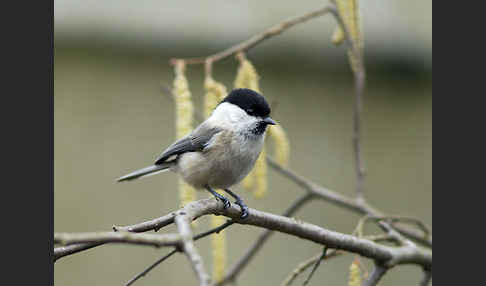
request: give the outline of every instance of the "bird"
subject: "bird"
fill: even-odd
[[[169,170],[178,174],[184,181],[198,190],[207,190],[218,200],[224,203],[224,210],[231,206],[230,200],[213,189],[221,189],[235,199],[234,203],[240,206],[242,219],[248,217],[249,213],[248,207],[241,197],[229,189],[243,180],[253,168],[257,159],[260,154],[264,144],[265,134],[268,126],[278,124],[270,117],[271,109],[265,98],[256,91],[244,88],[233,89],[215,108],[210,116],[189,134],[176,141],[161,153],[152,165],[130,173],[117,179],[118,182],[129,181],[139,178],[153,175]]]

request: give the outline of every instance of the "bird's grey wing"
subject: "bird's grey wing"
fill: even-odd
[[[175,155],[179,155],[187,152],[202,151],[207,145],[214,135],[220,132],[222,129],[214,127],[209,127],[203,124],[195,130],[190,134],[182,138],[174,143],[165,150],[156,160],[155,164],[160,164],[164,162],[171,157]]]

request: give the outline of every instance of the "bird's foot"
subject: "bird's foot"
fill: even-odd
[[[207,187],[207,190],[217,199],[215,200],[220,200],[224,205],[224,209],[231,207],[231,203],[228,199],[217,192],[213,190],[209,187]]]
[[[225,193],[226,192],[234,198],[236,199],[235,203],[241,208],[241,214],[240,218],[243,219],[245,219],[249,214],[249,210],[247,206],[243,200],[237,195],[228,189],[225,189]]]
[[[247,205],[245,204],[243,200],[239,199],[241,200],[236,200],[236,202],[235,203],[240,206],[241,210],[241,214],[240,218],[242,219],[246,219],[244,218],[248,217],[249,213]]]
[[[222,201],[224,205],[224,209],[226,209],[230,207],[231,207],[231,202],[226,198],[222,196],[222,198],[218,198]]]

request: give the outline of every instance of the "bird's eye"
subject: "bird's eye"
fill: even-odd
[[[246,110],[246,113],[250,115],[253,115],[254,114],[254,110],[250,108]]]

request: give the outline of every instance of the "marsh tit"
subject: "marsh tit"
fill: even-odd
[[[251,89],[234,89],[221,101],[208,118],[189,134],[169,146],[157,159],[153,165],[133,172],[118,179],[118,181],[127,181],[169,170],[179,174],[183,180],[197,189],[205,189],[224,203],[225,208],[231,207],[230,201],[212,188],[222,189],[236,200],[236,204],[241,208],[241,218],[248,217],[248,208],[241,198],[228,189],[246,177],[253,167],[263,147],[265,134],[268,125],[276,125],[275,121],[269,117],[271,109],[263,96]]]

